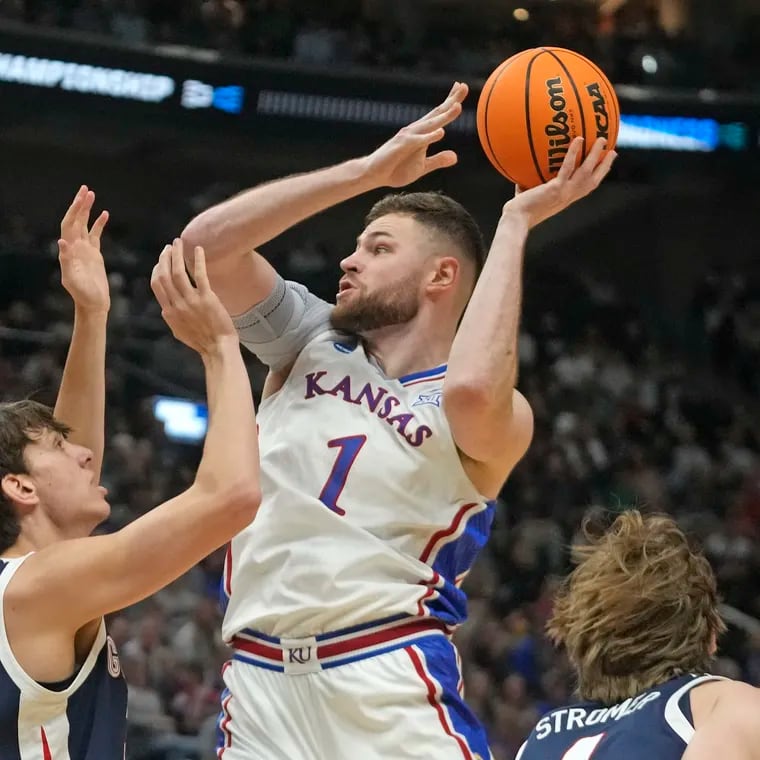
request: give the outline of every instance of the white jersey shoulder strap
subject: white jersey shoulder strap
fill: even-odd
[[[10,559],[0,557],[0,561],[7,564],[0,574],[0,662],[8,675],[22,693],[34,695],[38,698],[48,698],[54,700],[66,699],[78,689],[93,669],[100,651],[106,643],[107,634],[104,620],[101,620],[99,629],[92,647],[74,679],[65,689],[53,691],[48,689],[29,676],[15,657],[8,638],[5,618],[4,595],[10,581],[24,561],[32,554]]]
[[[695,734],[695,728],[682,709],[681,700],[694,688],[708,682],[729,680],[720,676],[704,675],[693,679],[679,688],[668,700],[665,706],[664,713],[665,720],[669,727],[688,745]]]
[[[0,557],[0,561],[6,565],[0,573],[0,600],[2,598],[10,581],[15,574],[15,573],[23,563],[32,554],[30,553],[20,557],[8,558]]]

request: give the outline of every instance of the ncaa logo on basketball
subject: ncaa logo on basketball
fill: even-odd
[[[596,134],[597,138],[609,139],[609,118],[606,106],[606,101],[601,92],[600,84],[597,82],[586,86],[587,92],[592,99],[592,103],[595,114]]]
[[[107,651],[107,665],[109,673],[113,678],[118,678],[121,674],[121,670],[120,661],[116,645],[109,634],[106,641]]]

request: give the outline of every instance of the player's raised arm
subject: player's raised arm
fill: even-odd
[[[445,409],[457,446],[468,457],[486,468],[485,479],[493,483],[493,490],[497,493],[509,472],[526,451],[532,436],[532,414],[526,400],[515,389],[518,367],[517,345],[521,310],[523,257],[529,230],[540,222],[561,211],[596,188],[609,171],[616,154],[612,151],[599,163],[604,146],[603,140],[596,143],[581,166],[575,170],[575,163],[581,151],[582,141],[576,138],[557,177],[545,184],[517,194],[504,207],[487,260],[464,315],[451,350],[443,396]]]
[[[274,268],[254,250],[302,221],[330,207],[368,191],[383,187],[401,187],[415,181],[429,172],[454,165],[458,157],[450,149],[428,156],[429,147],[443,138],[445,127],[461,115],[461,104],[468,92],[467,84],[455,83],[447,98],[437,107],[417,121],[405,127],[370,155],[317,171],[289,177],[255,187],[206,210],[191,220],[181,235],[188,253],[198,244],[206,250],[211,284],[231,314],[241,314],[266,298],[275,286],[276,276]]]
[[[92,468],[98,480],[102,462],[104,442],[106,325],[110,303],[109,284],[100,247],[101,234],[108,220],[108,212],[103,211],[90,228],[89,217],[96,195],[86,187],[82,185],[62,220],[58,244],[62,284],[74,301],[74,323],[73,332],[54,412],[57,419],[71,428],[69,441],[89,448],[92,452]]]
[[[728,681],[710,684],[698,688],[692,696],[693,703],[703,695],[709,698],[711,705],[704,710],[704,717],[701,710],[693,710],[696,729],[682,760],[715,760],[720,757],[729,760],[760,760],[760,690],[743,683]]]
[[[25,600],[34,599],[34,605],[26,605],[28,619],[38,614],[34,630],[69,627],[73,631],[88,621],[141,600],[166,585],[230,539],[254,519],[260,500],[258,445],[251,388],[231,319],[209,287],[202,250],[196,250],[195,265],[197,287],[193,286],[185,270],[180,240],[163,251],[152,276],[152,286],[162,308],[162,314],[177,338],[198,352],[205,366],[209,407],[209,427],[198,472],[191,487],[116,533],[55,543],[28,558],[11,582],[7,592],[20,609]]]

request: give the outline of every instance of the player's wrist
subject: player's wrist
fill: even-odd
[[[108,316],[110,308],[110,302],[96,306],[87,304],[82,304],[75,301],[74,305],[75,313],[75,318],[80,321],[97,322],[106,320]]]
[[[509,201],[504,205],[499,225],[510,228],[511,232],[526,236],[535,223],[532,215],[526,210],[514,205],[513,201]]]
[[[358,194],[372,191],[388,186],[388,177],[378,170],[373,159],[373,155],[369,154],[349,161],[342,165],[345,169],[348,177],[350,177],[355,184]]]
[[[240,352],[239,341],[236,334],[226,335],[227,334],[218,336],[207,345],[198,350],[203,362],[207,365],[217,363],[226,359],[239,356]]]

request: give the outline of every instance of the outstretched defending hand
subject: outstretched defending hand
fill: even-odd
[[[571,145],[556,177],[544,184],[525,190],[517,186],[515,198],[505,204],[504,213],[513,212],[526,214],[530,228],[562,211],[597,188],[609,172],[617,156],[616,151],[610,151],[601,159],[606,143],[603,139],[597,140],[580,166],[576,167],[576,163],[582,150],[583,138],[575,138]]]
[[[165,246],[152,273],[151,287],[162,309],[162,316],[176,338],[203,356],[210,354],[223,342],[233,340],[237,345],[238,337],[231,318],[209,285],[204,251],[199,245],[194,252],[194,278],[197,285],[193,286],[185,267],[182,240],[178,238],[170,245]]]
[[[108,211],[103,211],[88,230],[89,216],[95,200],[95,194],[84,185],[79,190],[61,222],[61,236],[58,242],[62,284],[72,297],[77,308],[89,311],[107,312],[110,307],[109,284],[100,248],[101,236],[109,217]]]
[[[366,173],[374,179],[378,186],[400,187],[405,186],[433,171],[455,165],[458,159],[455,151],[447,150],[428,156],[428,150],[431,145],[443,139],[445,135],[445,127],[457,119],[462,112],[462,104],[469,91],[468,85],[456,82],[446,99],[440,105],[418,120],[404,127],[392,138],[366,157]]]

